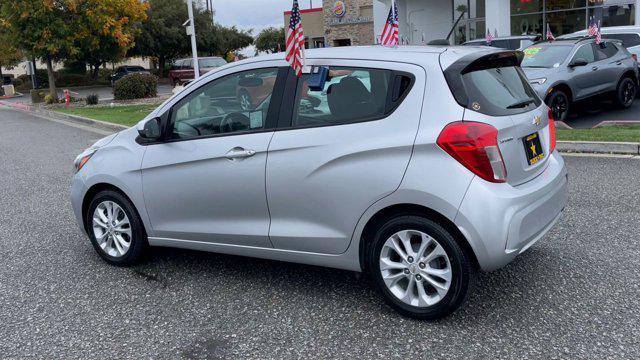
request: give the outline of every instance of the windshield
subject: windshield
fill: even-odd
[[[202,68],[207,68],[218,67],[226,64],[226,61],[221,58],[211,58],[207,59],[200,59],[199,62],[199,67]]]
[[[572,50],[573,46],[569,45],[548,45],[538,44],[526,48],[524,51],[525,56],[520,67],[527,68],[547,68],[556,67],[564,61]]]

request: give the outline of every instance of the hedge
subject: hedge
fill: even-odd
[[[116,82],[113,89],[115,100],[123,100],[157,97],[157,79],[154,75],[135,73],[126,76]]]

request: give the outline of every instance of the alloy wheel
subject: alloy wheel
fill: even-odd
[[[568,108],[568,100],[564,94],[557,94],[553,99],[551,106],[553,113],[555,119],[561,121],[565,119]]]
[[[624,106],[630,106],[631,104],[634,100],[636,95],[636,91],[635,84],[631,81],[627,81],[623,89],[623,102]]]
[[[415,230],[404,230],[396,233],[387,239],[381,250],[379,262],[382,278],[387,288],[396,298],[409,305],[420,307],[428,307],[440,302],[447,294],[451,285],[452,277],[452,269],[449,257],[445,250],[434,238],[423,232]]]
[[[97,244],[104,253],[112,257],[122,257],[127,253],[131,245],[132,237],[132,231],[130,221],[124,210],[116,203],[108,200],[107,200],[100,203],[95,209],[92,220],[92,225],[93,231]]]

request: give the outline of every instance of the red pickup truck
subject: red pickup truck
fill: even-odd
[[[188,58],[186,59],[179,59],[174,62],[169,72],[169,77],[174,85],[183,85],[190,82],[194,79],[194,74],[193,59]],[[200,73],[201,76],[213,69],[228,64],[222,57],[200,57],[198,61]]]

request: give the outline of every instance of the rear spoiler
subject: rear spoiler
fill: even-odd
[[[463,57],[457,60],[446,69],[444,71],[445,78],[457,102],[462,106],[468,108],[468,99],[462,79],[462,76],[470,72],[503,67],[519,67],[524,57],[524,53],[520,51],[478,51]]]

